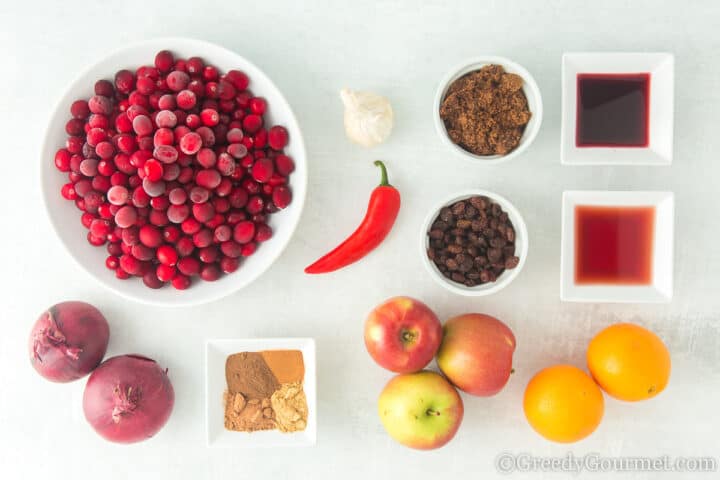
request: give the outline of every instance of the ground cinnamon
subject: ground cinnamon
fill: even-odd
[[[518,146],[526,126],[531,116],[527,99],[522,89],[523,81],[521,77],[515,74],[505,72],[501,65],[486,65],[479,70],[471,72],[455,80],[449,87],[440,107],[440,116],[444,123],[449,137],[455,144],[476,155],[505,155]]]
[[[270,398],[275,391],[280,387],[279,383],[259,352],[243,352],[235,354],[229,356],[226,361],[226,377],[229,393],[240,393],[247,399],[263,399]]]

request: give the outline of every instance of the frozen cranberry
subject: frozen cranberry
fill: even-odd
[[[170,204],[169,199],[167,195],[160,195],[162,196],[155,197],[151,199],[150,204],[153,209],[166,211]]]
[[[186,89],[179,92],[176,97],[176,101],[178,108],[185,110],[190,110],[196,105],[197,101],[196,95],[191,91]]]
[[[132,122],[134,131],[140,136],[147,136],[153,133],[153,127],[152,122],[148,116],[144,115],[139,115],[134,118]]]
[[[95,95],[88,100],[88,105],[90,112],[98,114],[102,114],[108,116],[112,113],[112,103],[110,99],[106,96],[100,95]]]
[[[150,95],[154,93],[156,88],[156,82],[152,78],[148,77],[139,77],[136,81],[136,87],[137,91],[144,95]],[[152,103],[149,98],[149,103]]]
[[[195,218],[189,217],[181,223],[181,229],[186,235],[191,235],[199,231],[202,227],[201,223],[196,220]]]
[[[78,196],[75,190],[74,185],[73,183],[66,183],[68,184],[64,184],[61,190],[61,193],[64,198],[70,200],[74,200],[78,198]]]
[[[119,266],[122,270],[131,275],[136,275],[140,273],[142,268],[141,262],[136,258],[130,255],[122,255],[119,260]]]
[[[246,206],[246,210],[249,214],[253,215],[262,212],[264,207],[265,203],[264,199],[259,195],[255,195],[250,197]]]
[[[205,169],[197,172],[195,179],[196,183],[200,186],[211,190],[217,187],[220,183],[222,179],[220,174],[217,170],[211,169]],[[191,196],[192,199],[192,193]]]
[[[175,246],[179,255],[182,257],[184,257],[192,254],[195,249],[195,247],[191,237],[187,236],[182,236],[177,242]]]
[[[142,186],[146,193],[151,197],[156,197],[161,195],[165,193],[166,185],[163,180],[153,181],[147,177],[143,179]],[[162,178],[162,173],[159,177]],[[148,162],[152,162],[149,159]]]
[[[162,164],[153,158],[149,159],[142,168],[145,172],[145,178],[152,182],[156,182],[162,179],[163,175],[163,168]]]
[[[162,244],[162,236],[160,231],[157,227],[148,224],[140,228],[139,233],[139,238],[141,243],[146,246],[152,248],[156,248]]]
[[[74,118],[70,118],[72,119],[68,120],[65,126],[65,132],[69,135],[81,135],[84,131],[84,127],[85,123],[82,119]]]
[[[110,219],[114,217],[114,214],[110,204],[106,203],[103,203],[98,206],[97,211],[98,214],[101,218],[106,219]]]
[[[224,256],[219,263],[220,269],[225,273],[232,273],[238,270],[239,266],[240,266],[240,262],[239,258],[233,258],[228,256]]]
[[[174,65],[175,61],[173,55],[170,51],[166,50],[162,50],[156,54],[154,62],[155,67],[162,73],[169,72]]]
[[[261,158],[256,161],[252,167],[251,174],[256,181],[262,183],[269,181],[272,176],[274,172],[274,164],[272,160],[268,158]]]
[[[221,225],[216,228],[215,229],[213,238],[216,242],[221,243],[229,240],[232,236],[232,229],[227,225]]]
[[[66,149],[72,154],[76,154],[81,153],[82,147],[84,143],[84,139],[80,137],[76,136],[72,136],[67,138],[66,143]]]
[[[200,270],[200,262],[194,257],[187,256],[179,259],[177,265],[177,269],[183,274],[187,276],[193,276],[198,274]]]
[[[268,133],[268,143],[270,147],[276,150],[280,150],[286,146],[288,142],[288,132],[284,127],[280,126],[273,126]]]
[[[182,274],[178,274],[172,279],[171,283],[174,288],[178,290],[184,290],[190,287],[191,283],[190,278]]]
[[[152,209],[149,213],[148,220],[151,224],[160,227],[166,226],[170,222],[165,211],[163,211]]]
[[[208,65],[203,69],[202,76],[205,81],[213,81],[217,80],[219,76],[217,68],[213,66]]]
[[[210,264],[203,267],[200,272],[200,276],[203,280],[208,281],[215,281],[219,279],[221,275],[221,270],[216,264]]]
[[[155,124],[160,128],[174,128],[177,123],[177,117],[173,111],[169,110],[162,110],[157,113],[155,120]]]
[[[179,239],[181,235],[180,229],[175,226],[170,225],[163,228],[163,239],[167,242],[171,243],[175,243]]]
[[[255,236],[255,241],[259,242],[263,242],[269,240],[272,236],[273,232],[270,226],[265,224],[261,224],[257,226],[257,230]]]
[[[241,221],[234,226],[233,234],[233,238],[237,243],[244,244],[250,242],[254,237],[256,228],[254,223],[250,221]]]
[[[176,138],[173,130],[163,127],[156,130],[153,136],[153,146],[156,147],[164,145],[168,146],[172,146],[176,142]]]
[[[163,180],[170,181],[177,180],[180,175],[181,168],[179,164],[173,163],[174,164],[164,165],[164,171]]]
[[[190,78],[188,74],[180,70],[176,70],[170,73],[169,73],[166,79],[168,87],[171,91],[179,92],[186,88],[190,80]]]
[[[189,129],[194,130],[198,128],[201,124],[201,121],[199,116],[195,114],[190,114],[186,116],[185,120],[185,124]]]
[[[107,198],[110,203],[114,205],[125,205],[129,198],[129,193],[126,187],[121,185],[117,185],[110,188],[107,193]]]
[[[171,281],[174,276],[176,275],[177,271],[175,267],[169,265],[161,264],[157,266],[155,273],[157,277],[160,281],[165,282]]]
[[[256,114],[251,114],[246,116],[243,120],[243,128],[245,132],[252,135],[258,131],[262,126],[263,120],[262,122],[262,117]]]
[[[245,257],[249,257],[251,255],[256,251],[257,245],[256,243],[249,243],[242,246],[241,256]]]
[[[171,190],[168,195],[170,203],[177,206],[184,205],[187,200],[187,194],[185,190],[181,188],[176,188]]]
[[[213,232],[209,229],[206,228],[201,230],[193,235],[193,242],[196,247],[201,248],[210,246],[213,242]]]
[[[203,125],[207,126],[212,127],[216,125],[220,122],[220,118],[218,112],[213,109],[207,108],[202,110],[200,114],[200,118],[203,124]]]
[[[90,112],[88,102],[84,100],[80,99],[75,101],[71,104],[70,111],[71,114],[74,118],[84,120],[89,116]]]
[[[180,146],[180,150],[184,153],[190,155],[194,154],[198,152],[202,146],[202,139],[197,133],[193,132],[189,132],[184,135],[180,140],[179,144]]]
[[[230,204],[233,208],[239,209],[244,207],[247,203],[249,197],[247,192],[241,188],[234,188],[228,197]]]
[[[178,258],[178,254],[176,250],[172,246],[168,245],[163,245],[157,248],[156,255],[158,260],[161,264],[169,266],[173,266],[177,264]]]
[[[282,209],[286,208],[291,202],[292,198],[292,194],[290,190],[287,186],[278,186],[273,189],[272,195],[272,199],[273,203],[277,208]]]
[[[84,202],[86,211],[91,213],[95,213],[100,205],[103,201],[103,197],[98,191],[90,190],[83,198]]]
[[[205,168],[210,168],[214,166],[216,162],[216,155],[214,151],[210,148],[203,148],[197,152],[197,160],[199,164]]]
[[[153,154],[154,158],[165,164],[170,164],[174,162],[178,159],[178,152],[174,146],[168,145],[160,145],[154,148]]]
[[[131,247],[131,253],[133,257],[139,260],[144,261],[149,261],[155,258],[155,253],[153,249],[142,244],[138,244]]]
[[[239,128],[230,128],[226,135],[226,139],[229,144],[237,143],[241,142],[244,136],[243,131]]]
[[[142,274],[142,280],[145,285],[149,288],[154,289],[158,289],[164,286],[164,282],[158,276],[155,271],[149,270]]]
[[[205,203],[197,203],[192,206],[192,210],[194,218],[199,222],[204,223],[208,221],[215,215],[215,211],[213,205],[207,202]]]
[[[223,254],[224,255],[231,258],[236,258],[241,256],[242,249],[242,245],[231,240],[220,243],[220,248]]]
[[[235,170],[236,166],[235,159],[234,161],[233,157],[226,153],[223,153],[218,156],[216,168],[222,176],[228,176],[232,175]]]
[[[54,159],[55,165],[58,170],[62,172],[66,172],[70,171],[70,161],[72,156],[68,150],[64,148],[60,148],[56,153]]]
[[[247,75],[243,72],[238,70],[229,70],[225,76],[226,80],[233,84],[237,91],[241,91],[247,89],[249,83],[249,79]]]
[[[164,94],[159,98],[158,103],[158,108],[162,110],[174,110],[177,106],[176,104],[175,95],[169,94]],[[177,121],[177,114],[176,119]]]
[[[189,195],[191,202],[198,204],[199,203],[203,203],[208,201],[209,197],[209,192],[206,188],[197,186],[191,189]]]
[[[219,255],[216,247],[212,246],[203,248],[198,251],[198,257],[202,263],[214,263],[217,259]]]

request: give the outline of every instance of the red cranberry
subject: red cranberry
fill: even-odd
[[[168,218],[171,222],[176,224],[180,224],[186,220],[189,216],[190,212],[190,208],[185,204],[179,205],[171,205],[168,207],[167,214]]]
[[[254,237],[256,228],[254,223],[250,221],[241,221],[234,226],[233,234],[233,238],[237,243],[244,244],[250,242]]]
[[[72,156],[67,149],[61,148],[56,152],[54,161],[57,169],[62,172],[66,172],[70,171],[70,161]]]
[[[212,231],[206,228],[201,230],[193,235],[193,242],[196,247],[201,248],[210,246],[213,242],[213,235]]]
[[[139,233],[139,238],[141,243],[146,246],[152,248],[156,248],[162,244],[162,236],[160,231],[157,227],[148,224],[140,228]]]
[[[115,185],[110,188],[107,193],[107,198],[110,203],[114,205],[125,205],[129,198],[129,193],[126,187],[119,185]]]
[[[213,109],[207,108],[202,110],[200,114],[200,118],[203,124],[203,125],[211,127],[216,126],[220,121],[219,115],[217,111]]]
[[[210,148],[203,148],[197,152],[197,160],[199,164],[205,168],[210,168],[214,166],[217,158],[215,152]]]
[[[227,225],[221,225],[215,228],[214,235],[214,240],[220,243],[227,241],[232,237],[232,229]]]
[[[155,258],[155,254],[153,249],[142,244],[138,244],[131,247],[131,253],[133,257],[139,260],[144,261],[149,261]]]
[[[198,152],[202,146],[202,139],[197,133],[193,132],[189,132],[184,135],[180,140],[179,145],[180,145],[180,149],[184,154],[192,155]]]
[[[61,193],[64,198],[68,200],[74,200],[78,198],[77,192],[76,192],[73,184],[72,183],[68,183],[63,185],[61,189]]]
[[[186,116],[185,120],[185,124],[189,129],[194,130],[198,128],[201,124],[201,121],[199,116],[195,114],[190,114]]]
[[[89,116],[90,112],[88,102],[84,100],[80,99],[75,101],[71,104],[70,111],[71,114],[74,118],[84,120]]]
[[[111,114],[113,109],[111,100],[107,96],[99,95],[93,95],[88,102],[89,110],[93,113],[106,115],[107,116]]]
[[[223,254],[224,255],[231,258],[236,258],[241,256],[242,250],[242,245],[231,240],[220,243],[220,248]]]
[[[178,270],[173,266],[162,264],[157,266],[155,273],[157,277],[160,281],[165,282],[171,281],[176,274]]]
[[[224,273],[231,273],[236,272],[240,265],[240,260],[237,258],[233,258],[228,256],[224,256],[219,262],[220,268]]]
[[[191,217],[184,220],[181,224],[181,228],[184,233],[188,235],[191,235],[199,231],[202,227],[201,223]]]
[[[166,191],[165,182],[161,180],[157,181],[152,181],[147,177],[143,179],[142,187],[145,191],[150,197],[156,197],[162,195]],[[162,178],[162,175],[159,176]]]
[[[108,160],[103,160],[98,163],[98,172],[102,175],[107,177],[111,177],[116,171],[116,167],[111,159],[106,159]],[[112,185],[112,177],[110,181]]]
[[[245,132],[252,135],[258,131],[262,126],[262,118],[258,115],[254,114],[250,114],[243,118],[243,128]]]
[[[104,203],[98,206],[97,212],[100,217],[107,220],[113,218],[114,215],[110,204]]]
[[[178,274],[172,279],[171,283],[174,288],[178,290],[184,290],[190,287],[191,283],[190,278],[182,274]]]
[[[184,205],[187,200],[187,194],[185,190],[181,188],[176,188],[171,190],[168,195],[170,203],[174,205]]]
[[[148,116],[144,115],[139,115],[134,118],[132,122],[134,131],[140,136],[146,136],[150,135],[153,131],[153,127],[152,122]]]
[[[163,94],[158,100],[158,108],[162,110],[174,110],[176,107],[175,95],[169,94]],[[177,121],[177,115],[176,118]]]
[[[175,162],[178,158],[178,152],[174,146],[168,145],[160,145],[156,146],[153,152],[153,157],[161,162],[165,164],[171,164]]]
[[[272,236],[273,232],[270,226],[265,224],[261,224],[257,226],[257,231],[255,235],[255,241],[259,242],[263,242],[269,240]]]
[[[252,167],[251,174],[256,181],[262,183],[269,181],[272,176],[274,172],[274,164],[272,160],[268,158],[261,158],[256,161]]]
[[[154,159],[149,159],[144,163],[143,169],[145,173],[145,177],[151,182],[157,182],[161,180],[163,176],[163,168],[162,164],[158,161]]]
[[[154,93],[156,88],[156,82],[152,78],[148,77],[139,77],[136,81],[136,87],[137,91],[144,95],[150,95]],[[149,98],[149,103],[152,103]]]
[[[163,127],[155,131],[153,138],[153,146],[156,147],[164,145],[171,146],[176,143],[175,132],[168,128]]]
[[[224,78],[228,81],[239,91],[245,90],[249,84],[249,79],[247,75],[243,72],[238,70],[229,70]]]
[[[236,96],[236,90],[232,83],[222,79],[218,82],[218,86],[217,90],[219,98],[223,100],[229,100]]]
[[[210,220],[215,214],[215,209],[211,203],[205,202],[207,203],[197,203],[192,206],[192,210],[194,218],[199,222],[204,223]]]
[[[286,208],[290,203],[292,199],[292,194],[290,190],[287,186],[279,186],[275,187],[272,193],[272,199],[273,203],[277,208],[282,209]]]
[[[189,276],[193,276],[198,274],[200,270],[200,262],[194,257],[187,256],[179,259],[177,265],[177,269],[183,274]]]
[[[233,128],[229,129],[226,135],[226,139],[228,143],[232,144],[241,142],[244,136],[243,131],[239,128]]]
[[[193,108],[197,103],[197,99],[196,95],[191,91],[186,89],[179,92],[176,97],[176,101],[178,108],[185,110],[189,110]]]
[[[263,115],[266,110],[267,104],[264,98],[260,97],[255,97],[249,100],[249,107],[252,113],[259,115]]]
[[[177,117],[173,111],[169,110],[162,110],[157,113],[155,120],[155,124],[160,128],[174,128],[177,124]]]
[[[221,181],[221,177],[220,173],[216,170],[212,169],[205,169],[197,172],[195,179],[196,183],[200,186],[211,190],[215,188],[219,185]],[[192,199],[192,193],[191,196]]]
[[[213,263],[217,260],[218,256],[218,250],[213,246],[211,247],[206,247],[199,250],[198,254],[198,258],[204,263]]]
[[[276,150],[281,150],[287,145],[288,141],[288,132],[284,127],[280,126],[273,126],[268,133],[268,143],[270,147]]]
[[[179,239],[175,245],[178,253],[181,257],[185,257],[192,254],[195,249],[195,247],[191,237],[185,236]]]
[[[143,273],[142,278],[143,283],[149,288],[154,289],[158,289],[164,286],[164,282],[158,276],[155,271],[150,270]]]
[[[258,244],[253,243],[249,243],[242,246],[241,256],[245,257],[249,257],[250,256],[256,251],[257,245]]]
[[[204,266],[200,272],[200,276],[203,280],[208,281],[215,281],[220,278],[221,272],[218,266],[214,264],[210,264],[205,266]]]
[[[171,243],[175,243],[179,239],[181,235],[180,229],[175,226],[166,226],[163,230],[163,239],[167,242]]]
[[[119,265],[122,270],[131,275],[136,275],[140,273],[142,268],[141,262],[136,258],[130,255],[122,255],[119,260]]]
[[[249,198],[248,203],[245,207],[248,213],[252,215],[262,212],[265,204],[265,202],[261,196],[256,195]]]
[[[170,51],[166,50],[162,50],[156,54],[154,62],[155,67],[162,73],[169,72],[174,65],[174,59],[173,55]]]
[[[171,246],[167,245],[163,245],[158,248],[156,253],[158,261],[163,265],[172,266],[176,265],[178,258],[178,254],[176,250]]]
[[[179,92],[186,88],[190,80],[189,75],[183,71],[177,70],[169,73],[166,79],[168,87],[171,91]]]
[[[218,156],[217,163],[216,167],[220,174],[224,176],[230,176],[235,171],[236,165],[235,161],[228,153],[223,153]]]

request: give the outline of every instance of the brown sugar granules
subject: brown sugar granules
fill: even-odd
[[[505,155],[517,147],[531,116],[526,97],[522,89],[523,81],[521,77],[515,74],[505,72],[501,65],[486,65],[479,70],[471,72],[455,80],[449,87],[440,108],[440,115],[450,139],[459,146],[475,155]]]

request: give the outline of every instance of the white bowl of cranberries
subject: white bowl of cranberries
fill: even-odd
[[[60,238],[72,256],[93,276],[113,291],[131,299],[159,305],[187,305],[205,303],[233,293],[256,279],[279,257],[296,228],[303,207],[307,181],[306,156],[302,136],[294,114],[280,91],[260,69],[234,52],[206,42],[186,39],[157,39],[132,46],[113,53],[84,72],[65,92],[50,120],[42,152],[42,180],[44,197],[49,216]]]

